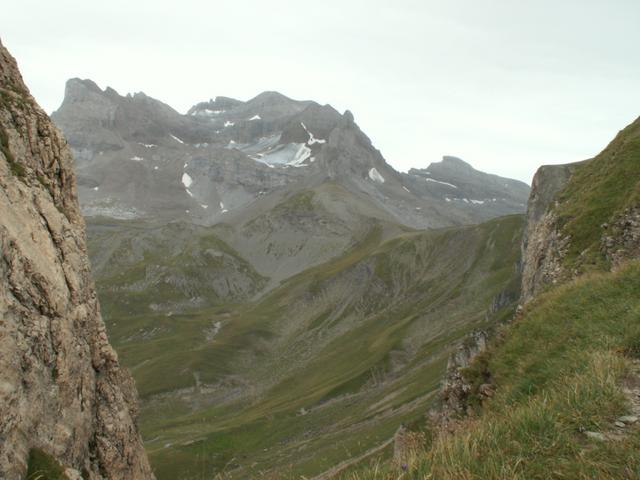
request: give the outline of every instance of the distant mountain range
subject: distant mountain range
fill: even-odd
[[[221,222],[235,224],[246,218],[259,215],[263,208],[299,191],[317,188],[328,182],[335,183],[376,210],[374,216],[413,228],[428,228],[475,223],[501,215],[524,212],[529,189],[525,183],[479,172],[461,160],[449,156],[425,169],[413,169],[406,174],[394,171],[357,125],[350,111],[341,114],[329,105],[322,106],[312,101],[296,101],[276,92],[265,92],[246,102],[224,97],[197,104],[184,115],[143,93],[122,96],[110,87],[103,91],[93,81],[73,79],[67,83],[64,101],[52,117],[65,133],[76,158],[80,199],[85,215],[126,219],[137,218],[181,219],[207,225]]]

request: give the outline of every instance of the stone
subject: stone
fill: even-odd
[[[637,416],[630,415],[628,416],[620,416],[622,417],[618,418],[618,421],[623,423],[626,424],[634,424],[639,421]]]
[[[494,396],[494,387],[490,384],[481,384],[479,388],[479,394],[485,397],[490,398]]]
[[[607,441],[607,437],[603,434],[599,432],[587,431],[585,433],[587,437],[599,441]]]

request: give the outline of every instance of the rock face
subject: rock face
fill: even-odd
[[[557,216],[553,208],[556,195],[562,190],[569,180],[571,169],[570,165],[541,166],[534,176],[527,211],[527,225],[523,239],[522,256],[522,299],[525,303],[533,298],[544,285],[555,283],[561,274],[561,260],[568,245],[569,238],[558,229]]]
[[[0,242],[2,254],[0,264],[0,353],[0,478],[21,479],[26,472],[30,449],[43,450],[65,468],[91,479],[153,479],[136,425],[136,390],[129,375],[119,367],[117,356],[108,341],[91,278],[85,243],[84,225],[78,206],[71,154],[61,134],[32,98],[24,84],[15,61],[0,43]]]

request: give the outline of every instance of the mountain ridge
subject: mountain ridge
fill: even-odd
[[[466,197],[447,202],[441,190],[434,189],[435,184],[420,185],[410,174],[401,174],[390,167],[365,133],[360,130],[350,112],[340,113],[328,105],[323,106],[311,101],[296,101],[276,92],[263,92],[247,102],[221,97],[194,105],[185,116],[143,94],[124,97],[105,91],[100,94],[94,82],[69,80],[64,103],[52,116],[66,133],[78,161],[80,195],[87,214],[117,215],[120,210],[124,218],[159,215],[150,202],[143,199],[149,195],[160,204],[167,204],[163,194],[167,188],[173,191],[176,207],[169,216],[185,216],[197,222],[211,224],[220,221],[222,210],[245,208],[260,195],[269,195],[273,190],[318,182],[325,178],[345,183],[350,189],[371,195],[380,208],[390,213],[398,222],[411,227],[423,228],[478,222],[498,215],[523,212],[527,186],[506,181],[501,194],[482,195],[473,203]],[[190,158],[208,165],[239,164],[225,174],[226,191],[215,185],[214,172],[187,169]],[[106,170],[109,163],[128,173],[125,179],[116,179]],[[193,190],[181,184],[179,170],[185,164],[184,171],[194,184]],[[249,180],[248,171],[257,171],[264,180]],[[410,192],[409,180],[416,185],[417,192]],[[161,187],[153,188],[154,178],[159,178]]]

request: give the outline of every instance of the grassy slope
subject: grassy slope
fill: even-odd
[[[259,291],[266,282],[235,250],[216,236],[212,229],[181,223],[158,225],[137,221],[125,221],[93,218],[88,223],[89,239],[88,246],[93,268],[94,276],[101,286],[101,298],[105,316],[111,317],[167,311],[181,310],[196,303],[200,306],[218,304],[222,301],[243,300]]]
[[[124,316],[108,326],[123,363],[131,369],[143,399],[142,428],[158,478],[204,478],[223,469],[236,478],[259,477],[264,470],[275,472],[276,479],[285,474],[316,473],[388,439],[400,423],[419,420],[432,401],[453,343],[473,328],[487,324],[486,312],[494,296],[503,290],[516,288],[514,277],[523,219],[513,215],[478,226],[423,233],[408,233],[383,244],[380,229],[373,229],[365,240],[338,259],[299,274],[255,304],[222,305],[169,316],[138,315]],[[206,340],[202,332],[216,320],[224,325],[213,341]],[[202,391],[199,395],[194,386],[194,374],[198,375]]]
[[[498,393],[486,406],[478,419],[470,421],[454,435],[440,438],[433,443],[412,471],[400,478],[477,479],[545,479],[551,478],[584,479],[611,479],[638,478],[640,474],[640,434],[637,428],[618,441],[603,442],[588,438],[582,431],[607,432],[613,430],[613,421],[630,409],[621,389],[640,349],[640,265],[635,263],[616,273],[592,274],[543,295],[528,306],[524,316],[510,327],[503,342],[491,351],[487,365],[493,376]],[[344,476],[353,480],[399,478],[398,472],[383,468],[378,472],[369,469]]]
[[[569,267],[579,267],[581,271],[600,270],[607,267],[606,262],[600,250],[600,238],[604,232],[602,225],[610,221],[627,208],[640,200],[640,118],[619,133],[603,152],[593,159],[573,165],[570,181],[559,195],[557,211],[561,225],[566,233],[571,236],[570,248],[564,263]]]

